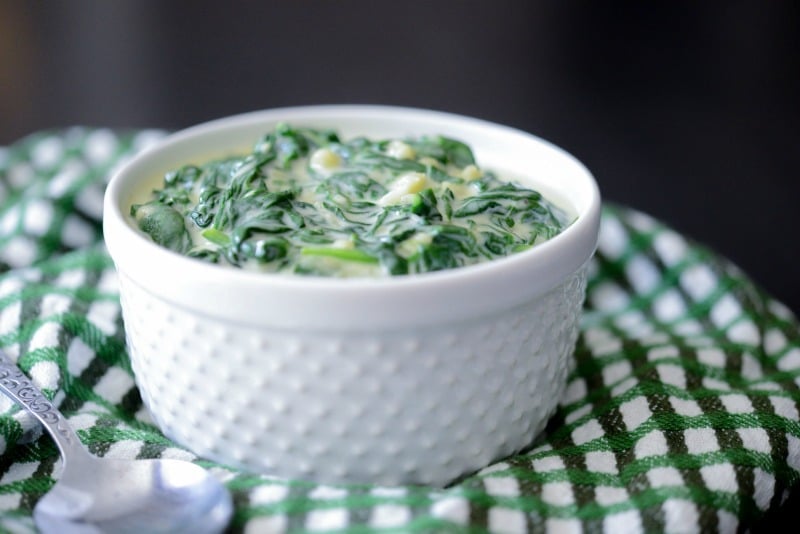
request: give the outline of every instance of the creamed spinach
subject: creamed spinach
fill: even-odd
[[[564,212],[535,191],[498,178],[493,172],[477,167],[471,148],[458,140],[440,136],[375,141],[364,137],[342,140],[335,131],[293,127],[283,123],[256,141],[251,153],[195,165],[186,165],[164,175],[163,188],[154,191],[151,201],[130,207],[139,228],[156,242],[174,251],[209,262],[270,272],[339,277],[401,275],[449,269],[503,257],[531,247],[555,236],[570,222]]]

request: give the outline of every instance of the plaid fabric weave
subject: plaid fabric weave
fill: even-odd
[[[156,131],[128,132],[75,128],[36,134],[0,151],[0,347],[56,402],[94,455],[131,458],[170,457],[190,459],[210,468],[231,489],[237,506],[231,532],[670,532],[730,532],[752,528],[766,512],[778,508],[798,482],[800,471],[800,372],[800,329],[790,310],[761,291],[735,266],[642,213],[619,207],[605,207],[599,251],[593,262],[574,370],[558,412],[529,452],[502,461],[444,490],[416,487],[331,486],[280,480],[229,470],[198,458],[165,438],[151,422],[137,392],[126,351],[114,268],[103,247],[100,220],[105,180],[116,165],[163,134]],[[33,533],[32,507],[57,479],[60,461],[54,444],[28,416],[0,395],[0,530]]]

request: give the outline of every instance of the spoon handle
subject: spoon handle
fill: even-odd
[[[0,351],[0,391],[30,412],[44,427],[51,435],[55,441],[60,451],[65,458],[88,453],[81,444],[79,439],[64,417],[56,408],[16,365],[10,362],[5,354]]]

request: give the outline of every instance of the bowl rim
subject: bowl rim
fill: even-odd
[[[524,280],[523,271],[531,273],[530,287],[520,292],[527,298],[550,290],[588,262],[597,246],[601,201],[598,185],[589,170],[572,155],[552,143],[525,131],[474,117],[429,109],[396,106],[349,104],[280,107],[242,113],[205,122],[169,134],[155,145],[140,152],[114,171],[104,194],[103,228],[106,246],[119,272],[144,289],[169,301],[212,316],[221,312],[217,306],[202,303],[199,298],[184,298],[182,291],[173,288],[181,273],[197,282],[209,284],[213,294],[225,301],[226,291],[268,295],[286,303],[287,318],[271,313],[280,325],[293,326],[304,320],[312,324],[335,327],[337,323],[349,324],[351,320],[337,321],[328,307],[324,313],[314,313],[308,306],[326,299],[354,299],[353,304],[344,306],[346,316],[352,316],[358,306],[372,306],[398,298],[403,303],[413,300],[408,295],[424,295],[433,292],[453,296],[460,289],[481,286],[487,290],[504,285],[481,283],[494,279]],[[400,118],[411,121],[440,121],[485,129],[538,145],[556,155],[582,177],[588,202],[571,225],[553,238],[530,249],[510,256],[459,268],[405,276],[341,278],[281,275],[229,268],[192,259],[156,244],[132,226],[122,208],[123,193],[152,160],[225,130],[234,130],[261,123],[290,122],[292,117],[315,118],[367,117]],[[361,314],[365,327],[371,323],[384,324],[399,314],[389,312],[370,314],[366,312]],[[480,315],[467,299],[461,298],[452,304],[464,303],[464,307],[450,309],[451,317]],[[232,310],[224,312],[243,322],[253,322],[248,314],[257,308],[253,305],[246,305],[248,312]],[[152,280],[160,274],[172,280]],[[292,296],[302,301],[288,305]],[[141,261],[142,254],[151,260]]]

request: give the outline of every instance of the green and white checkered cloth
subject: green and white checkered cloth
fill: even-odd
[[[526,532],[681,532],[746,530],[782,503],[797,484],[800,467],[800,327],[788,309],[762,292],[735,266],[644,214],[618,207],[605,207],[599,250],[592,267],[575,368],[557,414],[529,452],[502,461],[446,489],[414,487],[332,486],[280,480],[229,470],[198,458],[166,439],[151,422],[136,389],[125,346],[115,272],[101,242],[101,204],[105,182],[114,166],[163,134],[157,131],[122,132],[78,128],[32,135],[0,151],[0,346],[59,406],[93,454],[115,457],[176,457],[198,461],[223,479],[235,497],[232,532]],[[9,532],[34,532],[31,509],[57,478],[60,461],[54,444],[30,418],[0,395],[0,528]]]

